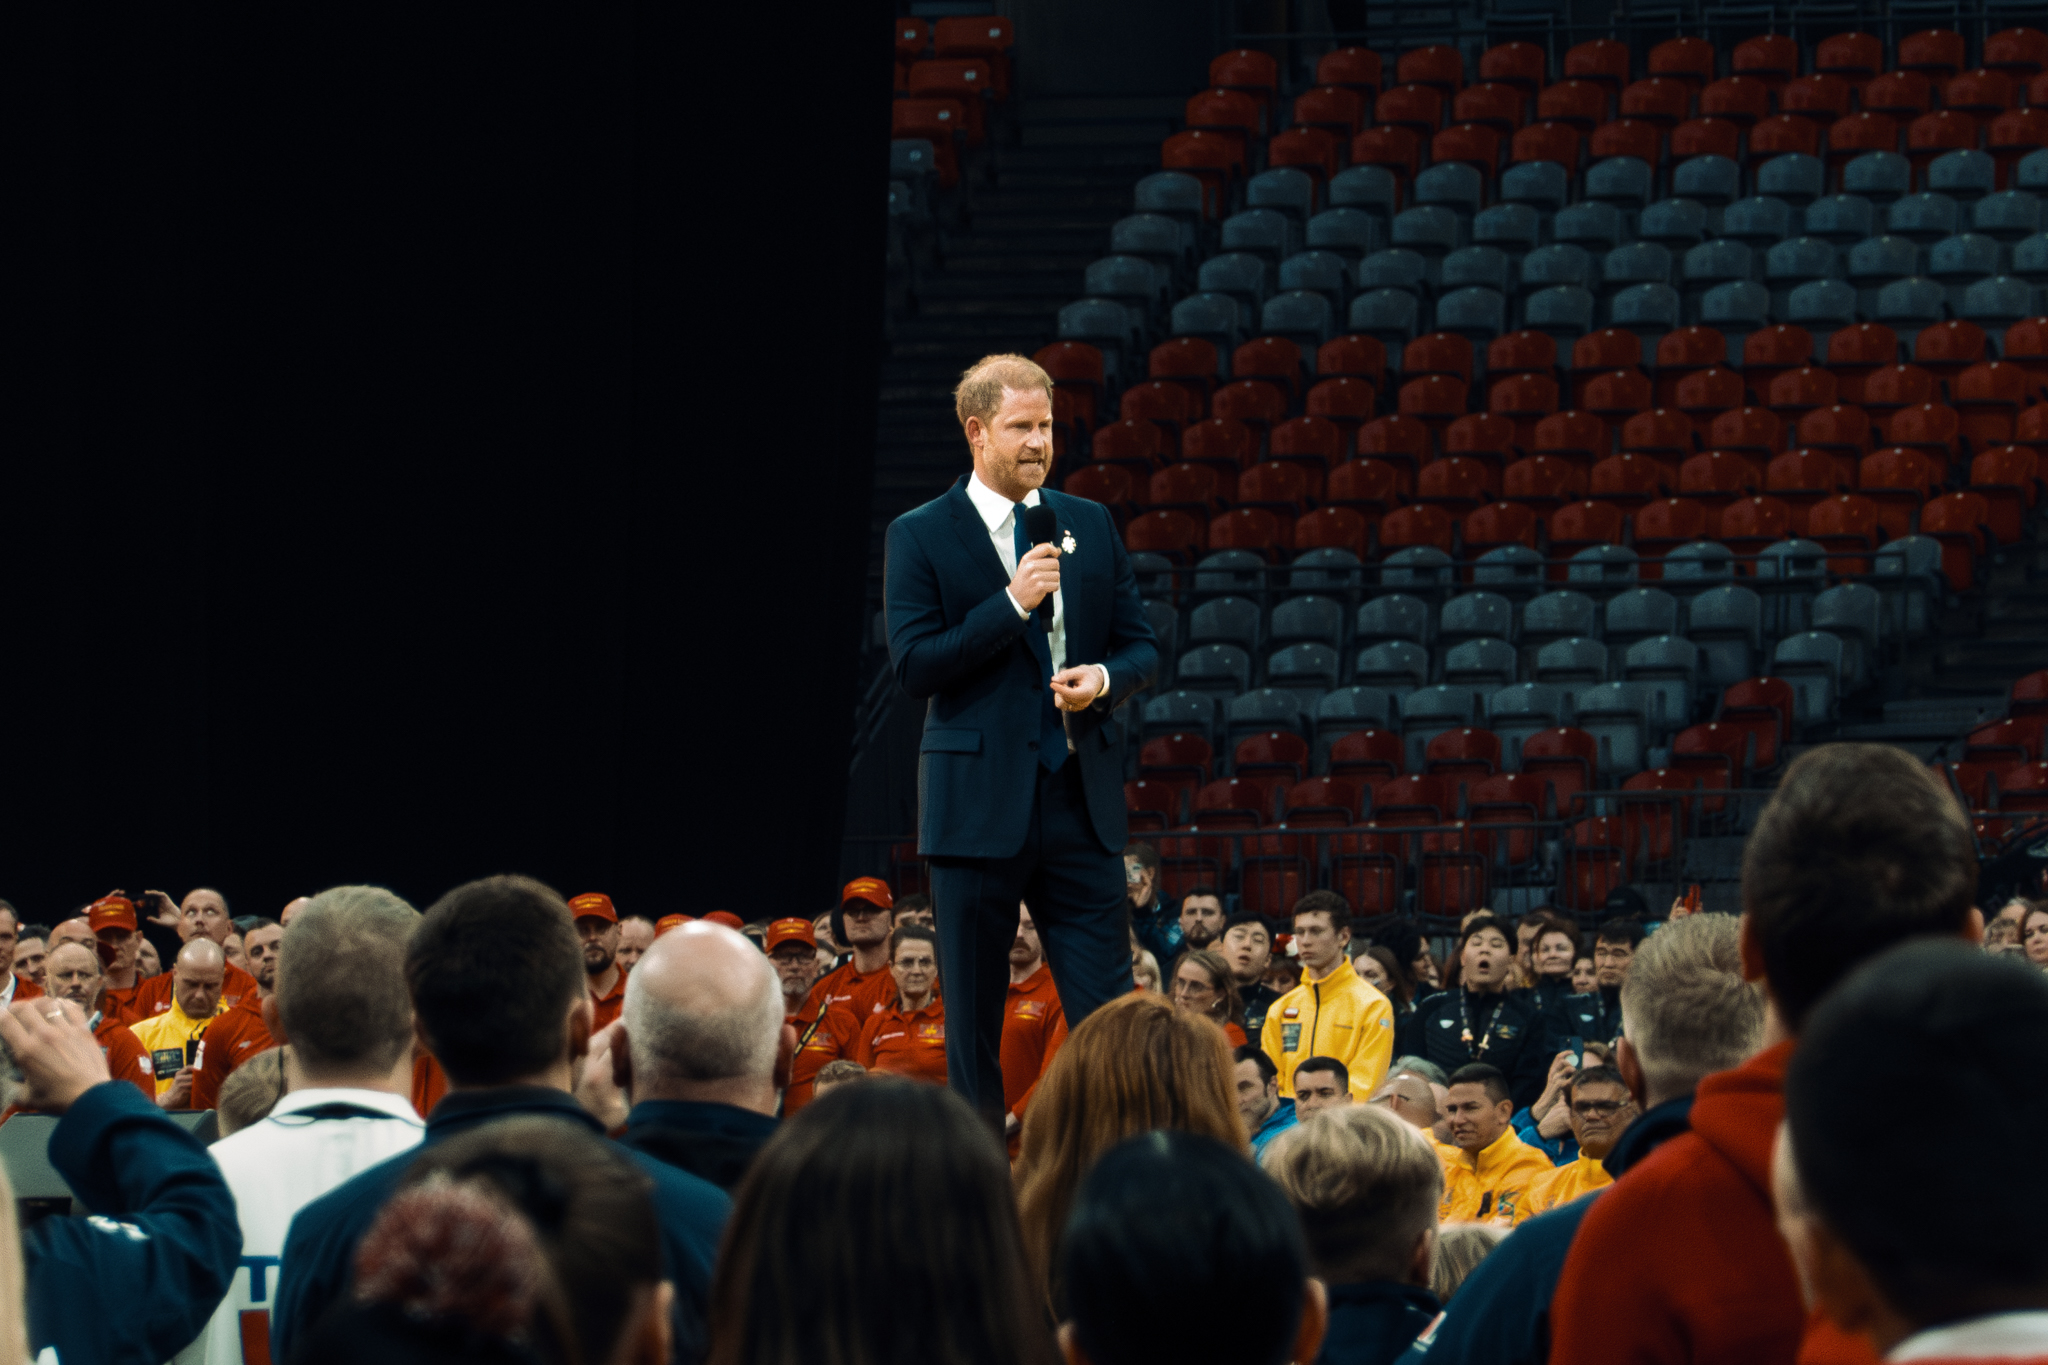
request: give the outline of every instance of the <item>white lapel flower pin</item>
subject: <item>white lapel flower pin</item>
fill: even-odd
[[[1075,554],[1076,544],[1073,533],[1069,530],[1064,533],[1062,545],[1062,552],[1067,555]]]

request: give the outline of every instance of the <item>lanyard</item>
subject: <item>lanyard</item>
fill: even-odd
[[[1468,992],[1461,987],[1458,993],[1462,1030],[1460,1039],[1475,1061],[1483,1058],[1493,1038],[1493,1029],[1505,999],[1504,995],[1496,1001],[1492,1013],[1487,1018],[1475,1048],[1473,1031],[1467,1006]]]

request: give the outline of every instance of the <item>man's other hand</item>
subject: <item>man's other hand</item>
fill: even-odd
[[[16,1101],[22,1108],[62,1115],[87,1089],[111,1079],[106,1058],[77,1004],[46,997],[12,1003],[0,1017],[0,1033],[25,1079]]]
[[[1098,666],[1090,665],[1064,669],[1049,680],[1059,709],[1066,711],[1080,711],[1086,709],[1099,695],[1103,679],[1103,672]]]

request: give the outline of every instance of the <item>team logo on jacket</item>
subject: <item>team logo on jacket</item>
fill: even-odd
[[[1439,1021],[1439,1026],[1444,1029],[1448,1029],[1452,1027],[1453,1021],[1448,1018],[1441,1018]]]
[[[1298,1007],[1288,1007],[1283,1010],[1282,1015],[1283,1019],[1296,1019],[1299,1015],[1299,1011]]]
[[[1506,1025],[1498,1025],[1495,1030],[1496,1036],[1503,1041],[1509,1041],[1516,1037],[1519,1031],[1518,1026]]]
[[[1298,1050],[1300,1039],[1301,1025],[1297,1023],[1283,1025],[1283,1052],[1293,1052]]]

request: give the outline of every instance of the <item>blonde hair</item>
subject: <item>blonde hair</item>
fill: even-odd
[[[1243,1153],[1249,1146],[1236,1104],[1232,1054],[1222,1029],[1211,1020],[1177,1011],[1157,992],[1131,992],[1094,1011],[1075,1030],[1044,1073],[1025,1117],[1015,1175],[1024,1244],[1037,1283],[1050,1289],[1054,1253],[1082,1174],[1097,1156],[1123,1139],[1159,1128],[1210,1136]]]
[[[1033,360],[1019,354],[999,354],[984,357],[964,372],[954,394],[957,416],[963,427],[970,417],[979,419],[985,426],[992,422],[999,407],[1005,390],[1024,391],[1036,389],[1051,395],[1054,384],[1049,374]]]
[[[1299,1213],[1316,1277],[1335,1283],[1405,1279],[1418,1238],[1435,1225],[1444,1182],[1442,1163],[1417,1130],[1380,1107],[1349,1105],[1314,1113],[1270,1143],[1261,1163]]]
[[[26,1333],[25,1276],[14,1194],[4,1168],[0,1165],[0,1365],[28,1365],[29,1359]]]
[[[1439,1231],[1433,1258],[1430,1287],[1441,1303],[1448,1304],[1459,1287],[1508,1233],[1506,1229],[1494,1225],[1471,1222],[1461,1222],[1445,1226]]]
[[[1133,980],[1143,989],[1154,992],[1163,992],[1162,973],[1156,957],[1148,950],[1141,949],[1133,968]],[[1145,982],[1149,976],[1149,985]]]
[[[1691,1090],[1707,1075],[1739,1065],[1757,1050],[1762,1038],[1764,1007],[1762,991],[1743,978],[1738,921],[1728,915],[1702,914],[1671,922],[1645,940],[1632,959],[1620,996],[1626,1036],[1642,1067],[1647,1088],[1662,1097]]]

